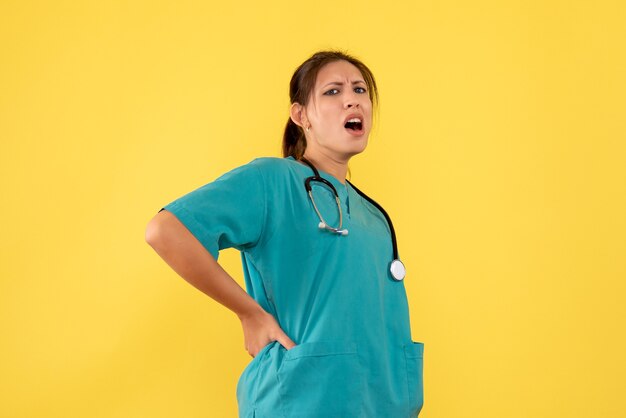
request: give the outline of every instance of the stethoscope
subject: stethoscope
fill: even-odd
[[[342,227],[342,213],[341,204],[338,193],[333,184],[321,176],[313,164],[302,156],[300,160],[307,164],[313,171],[314,175],[305,179],[305,187],[315,211],[320,219],[318,226],[321,229],[330,231],[344,236],[348,235],[348,230]],[[311,185],[312,182],[320,182],[327,186],[333,191],[339,212],[339,224],[336,228],[329,225],[323,218],[314,200]],[[397,281],[403,280],[406,274],[406,270],[404,265],[399,258],[398,254],[396,237],[392,222],[386,211],[376,202],[361,191],[347,180],[345,181],[360,195],[381,211],[387,222],[392,236],[393,256],[393,260],[390,264],[390,271],[393,279]]]

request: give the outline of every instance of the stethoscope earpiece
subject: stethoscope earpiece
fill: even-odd
[[[325,222],[321,221],[318,225],[318,228],[321,229],[326,229],[330,231],[334,232],[341,235],[348,235],[348,230],[346,229],[341,229],[335,228],[328,226]]]

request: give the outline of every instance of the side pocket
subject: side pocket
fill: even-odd
[[[357,351],[356,343],[330,341],[328,342],[311,342],[298,345],[286,352],[280,368],[277,373],[284,417],[336,417],[361,416],[362,402],[361,398],[364,387],[364,375]]]
[[[254,358],[247,365],[242,372],[238,380],[236,388],[236,395],[238,404],[239,414],[240,417],[248,417],[253,411],[256,400],[256,392],[258,377],[257,376],[259,365],[263,360],[269,350],[278,342],[272,341],[260,350]]]
[[[418,416],[422,408],[424,400],[423,381],[423,356],[424,344],[420,342],[413,342],[404,346],[407,372],[407,379],[409,398],[409,417],[413,418]]]

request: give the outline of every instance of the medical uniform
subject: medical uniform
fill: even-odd
[[[388,270],[393,254],[389,227],[382,213],[347,184],[320,169],[320,175],[332,183],[338,192],[343,213],[343,227],[350,231],[346,236],[318,228],[319,219],[304,187],[305,178],[313,175],[311,168],[292,158],[267,158],[256,159],[183,196],[163,207],[175,215],[217,260],[220,249],[233,247],[241,251],[247,292],[268,312],[273,315],[282,329],[297,345],[289,351],[275,341],[264,347],[242,372],[237,385],[239,416],[243,418],[353,418],[405,418],[418,416],[423,404],[423,343],[412,341],[404,282],[394,280]],[[315,181],[312,188],[315,202],[328,225],[339,225],[339,213],[334,195],[328,187]]]

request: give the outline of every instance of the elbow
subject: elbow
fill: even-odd
[[[145,234],[145,240],[151,247],[155,248],[161,240],[162,234],[162,220],[158,213],[154,218],[150,220],[146,227]]]
[[[176,237],[178,220],[169,212],[165,210],[161,210],[150,220],[146,227],[145,234],[145,241],[156,250],[164,245],[174,237]]]
[[[153,221],[150,221],[147,226],[145,232],[145,240],[150,246],[154,247],[154,245],[158,237],[158,228]]]

